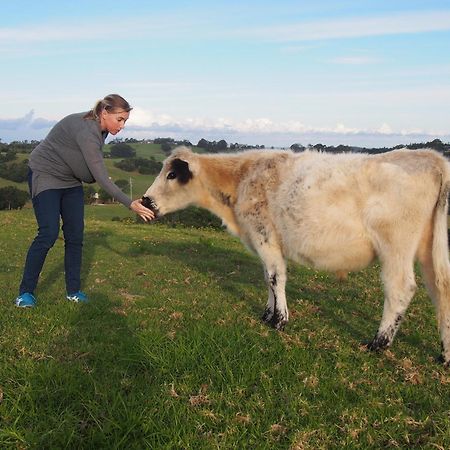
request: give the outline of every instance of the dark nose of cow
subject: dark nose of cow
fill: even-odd
[[[149,197],[143,196],[142,199],[142,205],[151,210],[157,215],[157,211],[158,209],[154,201]]]

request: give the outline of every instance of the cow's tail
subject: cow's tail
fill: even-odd
[[[432,257],[436,291],[437,291],[436,306],[440,331],[442,340],[443,354],[444,360],[447,364],[450,360],[450,267],[448,241],[448,197],[450,190],[450,172],[449,165],[445,162],[442,174],[439,194],[434,213],[432,251]]]

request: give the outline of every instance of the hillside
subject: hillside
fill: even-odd
[[[128,172],[114,167],[114,162],[122,160],[120,158],[105,158],[105,165],[107,166],[110,177],[115,181],[120,180],[129,180],[131,177],[133,188],[133,197],[136,198],[142,196],[153,181],[155,177],[154,175],[143,175],[137,172],[138,171]],[[138,143],[134,144],[130,144],[136,151],[136,156],[142,158],[149,158],[153,157],[156,161],[163,161],[167,155],[161,150],[161,146],[157,144],[151,144]],[[0,187],[9,186],[14,186],[19,189],[27,191],[28,187],[26,182],[18,183],[0,177]],[[27,158],[28,158],[28,153],[18,153],[17,158],[14,162],[19,162]],[[109,144],[104,147],[105,153],[108,153],[111,145]],[[96,184],[94,184],[95,189],[98,191],[100,187]]]
[[[70,304],[64,298],[63,263],[63,241],[59,240],[48,256],[37,291],[38,305],[33,311],[13,307],[26,250],[36,230],[32,210],[0,211],[1,240],[0,283],[2,287],[0,349],[0,448],[137,448],[310,449],[331,448],[374,449],[387,448],[450,448],[450,418],[448,412],[449,373],[435,360],[440,348],[433,307],[421,284],[391,350],[370,354],[362,344],[374,335],[382,309],[383,294],[376,266],[341,281],[328,274],[290,265],[286,290],[292,318],[284,332],[277,332],[260,322],[267,296],[260,262],[235,239],[224,232],[115,222],[92,216],[111,207],[88,207],[82,278],[92,303],[85,305]]]

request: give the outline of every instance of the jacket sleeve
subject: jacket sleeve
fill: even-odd
[[[96,136],[94,132],[90,133],[85,131],[79,133],[77,136],[77,141],[87,165],[95,180],[105,191],[115,199],[124,205],[129,208],[132,201],[117,185],[113,183],[109,176],[104,162],[102,150],[103,143],[100,136]]]

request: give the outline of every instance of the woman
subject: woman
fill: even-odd
[[[154,218],[153,212],[142,205],[140,200],[132,200],[126,195],[110,180],[103,160],[102,147],[108,134],[116,135],[123,129],[132,109],[126,100],[117,94],[112,94],[99,101],[91,111],[72,114],[64,118],[53,127],[47,136],[30,154],[29,167],[29,186],[38,227],[38,233],[28,251],[23,276],[15,303],[19,307],[33,307],[37,303],[34,293],[47,253],[56,241],[59,232],[61,216],[65,245],[64,265],[67,299],[74,302],[88,302],[88,296],[80,290],[81,286],[80,278],[84,224],[84,207],[82,182],[91,183],[96,182],[113,197],[136,213],[146,221]]]

